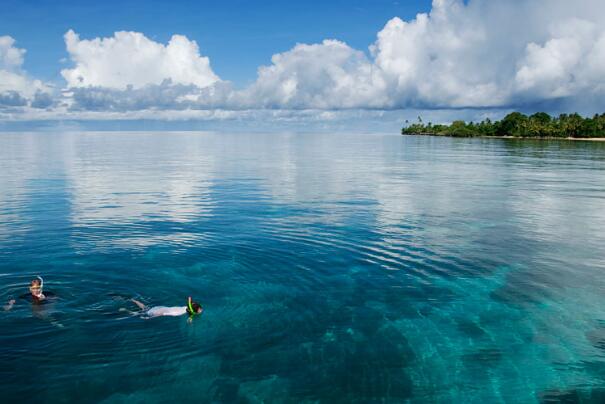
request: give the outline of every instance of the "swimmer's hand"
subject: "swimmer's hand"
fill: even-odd
[[[16,300],[14,299],[10,299],[12,300],[9,300],[7,305],[4,306],[4,311],[8,311],[12,309],[12,308],[16,302]]]

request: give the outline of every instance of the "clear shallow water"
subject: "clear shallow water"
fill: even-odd
[[[368,135],[209,134],[193,133],[41,133],[37,134],[0,134],[0,300],[5,301],[26,291],[27,281],[37,274],[45,275],[45,288],[62,296],[58,302],[38,308],[20,301],[11,312],[0,312],[0,387],[4,402],[161,402],[478,402],[605,401],[605,143],[514,141]],[[184,317],[143,320],[119,311],[133,295],[152,305],[181,305],[190,294],[205,305],[204,315],[189,325]]]

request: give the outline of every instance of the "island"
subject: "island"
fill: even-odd
[[[500,121],[492,121],[488,118],[478,123],[459,120],[453,121],[450,125],[440,124],[424,123],[421,117],[417,117],[419,122],[411,123],[407,121],[401,132],[404,135],[420,135],[464,137],[528,138],[545,139],[580,139],[605,140],[605,114],[596,114],[592,117],[583,117],[577,113],[567,114],[561,114],[557,117],[552,117],[544,112],[538,112],[528,116],[519,112],[511,112]]]

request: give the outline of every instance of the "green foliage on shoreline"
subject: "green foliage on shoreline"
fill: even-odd
[[[584,118],[577,113],[569,114],[562,114],[557,117],[552,117],[546,113],[540,112],[527,116],[517,111],[509,114],[500,121],[492,121],[488,119],[478,123],[471,122],[467,123],[460,120],[455,121],[448,125],[434,124],[430,123],[424,124],[419,116],[417,123],[409,124],[406,120],[406,125],[402,129],[402,135],[428,135],[462,137],[505,136],[539,138],[592,138],[605,137],[605,114],[597,114],[590,118]]]

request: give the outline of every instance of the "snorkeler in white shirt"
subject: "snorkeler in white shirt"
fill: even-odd
[[[187,306],[182,306],[170,307],[162,306],[148,307],[143,303],[135,299],[129,299],[141,309],[141,312],[132,314],[139,314],[146,319],[163,316],[174,316],[189,315],[191,317],[202,313],[203,309],[199,303],[193,302],[191,297],[188,297]]]

